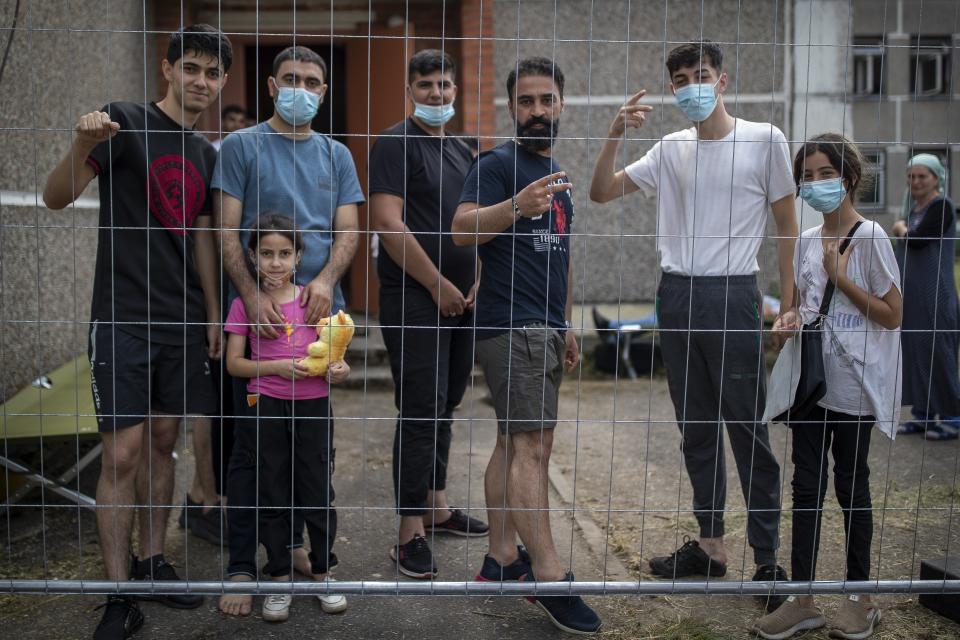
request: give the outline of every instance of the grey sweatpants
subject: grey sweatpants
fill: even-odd
[[[681,448],[693,491],[693,506],[702,538],[724,536],[724,516],[726,493],[725,457],[721,423],[726,425],[748,511],[747,535],[757,564],[775,564],[780,514],[780,467],[770,447],[767,425],[761,421],[765,403],[765,379],[762,355],[762,299],[755,276],[689,277],[664,273],[658,289],[657,308],[662,354],[667,370],[669,388],[682,438]]]

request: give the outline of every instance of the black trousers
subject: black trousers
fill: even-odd
[[[726,426],[748,512],[747,537],[757,564],[775,564],[779,543],[780,497],[780,466],[771,449],[767,425],[761,421],[765,402],[765,380],[763,367],[761,333],[761,298],[755,276],[689,277],[663,273],[657,299],[662,352],[667,371],[669,389],[682,439],[682,453],[693,491],[693,509],[699,525],[701,537],[719,537],[725,534],[724,518],[727,478],[722,424]]]
[[[328,572],[337,529],[337,515],[333,506],[335,497],[332,481],[335,450],[333,446],[334,429],[328,398],[305,400],[281,400],[260,395],[256,406],[251,407],[251,415],[259,415],[259,523],[261,540],[267,552],[268,562],[264,570],[271,576],[288,575],[291,570],[290,550],[294,540],[294,510],[300,511],[311,539],[310,561],[315,575]]]
[[[232,378],[234,385],[235,416],[234,441],[229,462],[227,485],[228,504],[226,509],[228,525],[227,533],[229,553],[228,576],[247,575],[256,580],[257,575],[256,556],[258,545],[264,541],[262,532],[258,526],[258,513],[261,502],[258,498],[260,478],[258,467],[262,433],[258,428],[259,420],[254,407],[252,412],[246,407],[246,379]],[[303,547],[304,518],[302,510],[294,509],[292,542],[286,543],[289,548]],[[335,560],[330,560],[330,566],[335,565]]]
[[[847,580],[869,580],[870,551],[873,531],[872,506],[870,493],[868,457],[871,433],[875,420],[874,416],[852,416],[819,408],[820,414],[809,419],[819,424],[804,424],[792,428],[792,460],[794,464],[793,490],[792,579],[796,581],[809,581],[815,579],[822,511],[828,480],[828,451],[832,451],[834,462],[834,483],[837,499],[843,514],[846,544]]]
[[[395,388],[395,404],[399,413],[395,433],[393,453],[393,479],[398,514],[405,516],[425,515],[432,506],[427,504],[428,490],[443,491],[446,486],[453,412],[462,399],[471,375],[473,363],[473,333],[471,312],[451,319],[439,317],[437,306],[425,291],[407,289],[406,293],[380,290],[380,318],[385,345],[388,351]]]

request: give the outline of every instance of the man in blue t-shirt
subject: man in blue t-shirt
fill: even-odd
[[[306,308],[305,319],[310,325],[344,307],[339,281],[352,261],[359,242],[358,204],[364,201],[352,158],[345,146],[311,130],[311,123],[327,89],[325,61],[316,53],[303,45],[285,48],[274,60],[272,76],[268,77],[268,89],[276,110],[269,120],[237,132],[224,139],[212,183],[215,210],[222,233],[223,264],[233,286],[231,297],[240,296],[259,337],[275,339],[285,322],[279,305],[263,293],[247,267],[246,248],[249,231],[261,213],[278,213],[291,217],[303,238],[305,252],[293,278],[303,287],[300,303]],[[228,472],[228,502],[231,507],[253,506],[256,498],[256,429],[244,423],[246,392],[242,382],[234,391],[238,426]],[[228,571],[232,580],[256,580],[256,518],[253,509],[228,509],[230,561]],[[220,609],[227,614],[248,615],[253,598],[246,595],[223,595],[220,600]],[[346,605],[344,597],[324,595],[321,600],[324,610],[341,611]],[[333,563],[333,558],[312,558],[312,573],[324,574]],[[302,542],[303,519],[294,517],[295,543]],[[293,554],[296,567],[306,569],[303,551]]]
[[[507,78],[508,108],[516,124],[516,138],[480,156],[469,172],[451,228],[455,245],[476,245],[483,269],[476,300],[476,353],[492,395],[499,426],[498,439],[486,471],[485,492],[489,521],[489,550],[477,579],[489,581],[516,580],[573,581],[572,573],[565,570],[556,551],[550,527],[547,476],[557,412],[559,388],[565,368],[569,373],[579,360],[579,348],[569,324],[573,304],[568,292],[572,270],[569,258],[569,236],[573,213],[569,182],[551,156],[563,107],[564,76],[555,62],[541,57],[520,60]],[[600,618],[577,596],[537,596],[536,601],[558,628],[569,632],[589,634],[600,629]],[[517,534],[530,554],[516,545]]]

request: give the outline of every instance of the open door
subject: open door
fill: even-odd
[[[413,53],[413,25],[392,28],[373,27],[370,39],[350,38],[346,47],[346,74],[348,79],[346,87],[348,146],[354,159],[363,192],[368,195],[368,169],[369,150],[375,140],[374,136],[405,117],[407,108],[405,93],[407,60]],[[375,262],[371,250],[371,231],[369,207],[365,205],[360,208],[361,243],[350,269],[347,298],[351,309],[376,314],[378,310],[378,281]],[[383,39],[377,36],[392,36]]]

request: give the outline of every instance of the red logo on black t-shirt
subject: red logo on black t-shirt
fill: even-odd
[[[157,158],[151,163],[149,171],[149,192],[150,212],[169,230],[182,236],[191,228],[204,203],[206,190],[205,185],[200,173],[193,163],[179,155],[169,154]]]
[[[552,211],[556,233],[561,236],[566,234],[567,230],[567,215],[564,200],[558,197],[554,197],[552,201]]]

